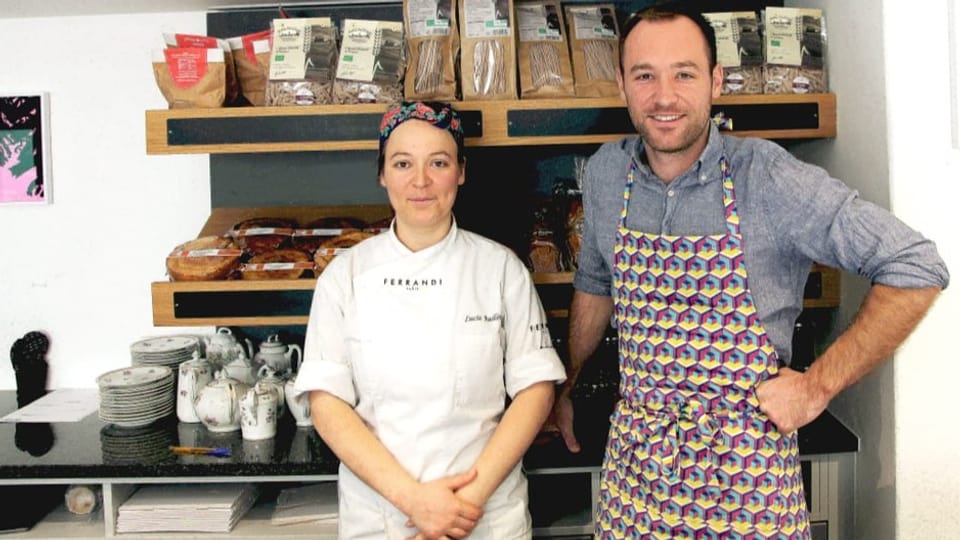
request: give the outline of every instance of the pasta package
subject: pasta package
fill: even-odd
[[[513,0],[461,0],[459,16],[460,32],[462,41],[461,60],[461,89],[464,100],[511,100],[517,98],[516,66],[516,49],[514,33],[514,9]]]
[[[407,54],[410,66],[406,75],[404,85],[404,94],[407,100],[428,100],[453,101],[457,99],[457,85],[456,62],[459,52],[459,30],[454,17],[456,10],[456,0],[404,0],[403,4]]]
[[[241,94],[251,106],[263,106],[265,102],[266,87],[269,76],[269,72],[271,45],[270,46],[271,30],[267,30],[260,32],[226,39],[232,52]]]
[[[724,77],[721,94],[762,94],[764,86],[763,75],[763,47],[759,31],[759,23],[755,12],[750,11],[730,12],[703,13],[714,29],[717,52],[717,60],[723,69]]]
[[[787,8],[767,7],[764,12],[764,94],[792,94],[821,93],[827,91],[827,68],[825,60],[826,36],[825,21],[821,9]]]
[[[264,103],[269,106],[284,106],[329,104],[333,102],[332,89],[337,62],[337,31],[329,17],[274,19],[272,25],[272,44],[268,78]]]
[[[406,64],[405,60],[402,22],[368,20],[347,19],[343,20],[343,38],[333,91],[335,103],[345,104],[356,103],[394,103],[402,100],[404,94],[403,79]]]
[[[226,87],[226,70],[223,52],[220,48],[200,48],[184,47],[182,48],[170,48],[154,51],[152,64],[156,81],[170,108],[217,108],[224,106]]]
[[[620,60],[619,39],[619,31],[614,7],[611,3],[598,5],[565,5],[565,11],[574,77],[576,97],[615,97],[620,95],[616,76]]]
[[[516,17],[518,32],[517,54],[518,58],[520,94],[521,99],[538,98],[573,97],[575,94],[573,76],[568,47],[566,43],[562,13],[559,0],[522,0],[516,4]]]
[[[237,78],[231,50],[228,44],[225,40],[207,36],[178,33],[162,33],[166,48],[203,48],[218,49],[223,51],[225,74],[225,90],[224,105],[234,105],[238,104],[240,93],[239,83]]]

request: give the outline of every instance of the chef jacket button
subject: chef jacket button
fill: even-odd
[[[669,190],[667,193],[667,194],[669,197],[673,197],[675,193],[674,190]]]

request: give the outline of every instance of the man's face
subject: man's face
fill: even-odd
[[[648,157],[651,161],[661,158],[687,158],[691,163],[699,156],[707,141],[712,99],[720,96],[722,80],[722,69],[718,64],[712,71],[709,66],[708,51],[704,36],[694,22],[685,17],[676,17],[670,20],[642,21],[633,28],[623,44],[622,59],[623,71],[617,75],[621,93],[626,102],[632,122],[643,139]]]

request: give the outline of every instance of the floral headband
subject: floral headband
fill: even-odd
[[[438,128],[447,130],[454,138],[457,145],[458,161],[463,161],[464,136],[460,118],[458,112],[446,103],[417,101],[415,102],[403,102],[389,109],[384,115],[380,125],[379,138],[379,151],[382,160],[386,142],[393,130],[407,120],[416,119],[426,121]]]

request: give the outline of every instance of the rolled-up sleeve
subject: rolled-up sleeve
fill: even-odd
[[[860,198],[858,193],[834,178],[821,168],[804,163],[784,151],[773,161],[771,183],[763,197],[771,216],[778,216],[777,230],[780,238],[790,238],[789,246],[813,261],[861,275],[874,283],[903,288],[946,287],[949,281],[948,270],[934,243],[882,207]]]
[[[559,383],[565,380],[565,370],[551,340],[546,317],[529,272],[520,260],[511,254],[505,261],[504,289],[503,294],[506,315],[504,322],[506,343],[505,356],[505,390],[512,399],[520,391],[538,382],[549,381]]]
[[[349,267],[344,260],[335,259],[318,279],[313,296],[304,344],[304,358],[294,385],[295,395],[319,389],[334,395],[353,406],[358,403],[352,365],[346,338],[346,315],[353,297]]]

